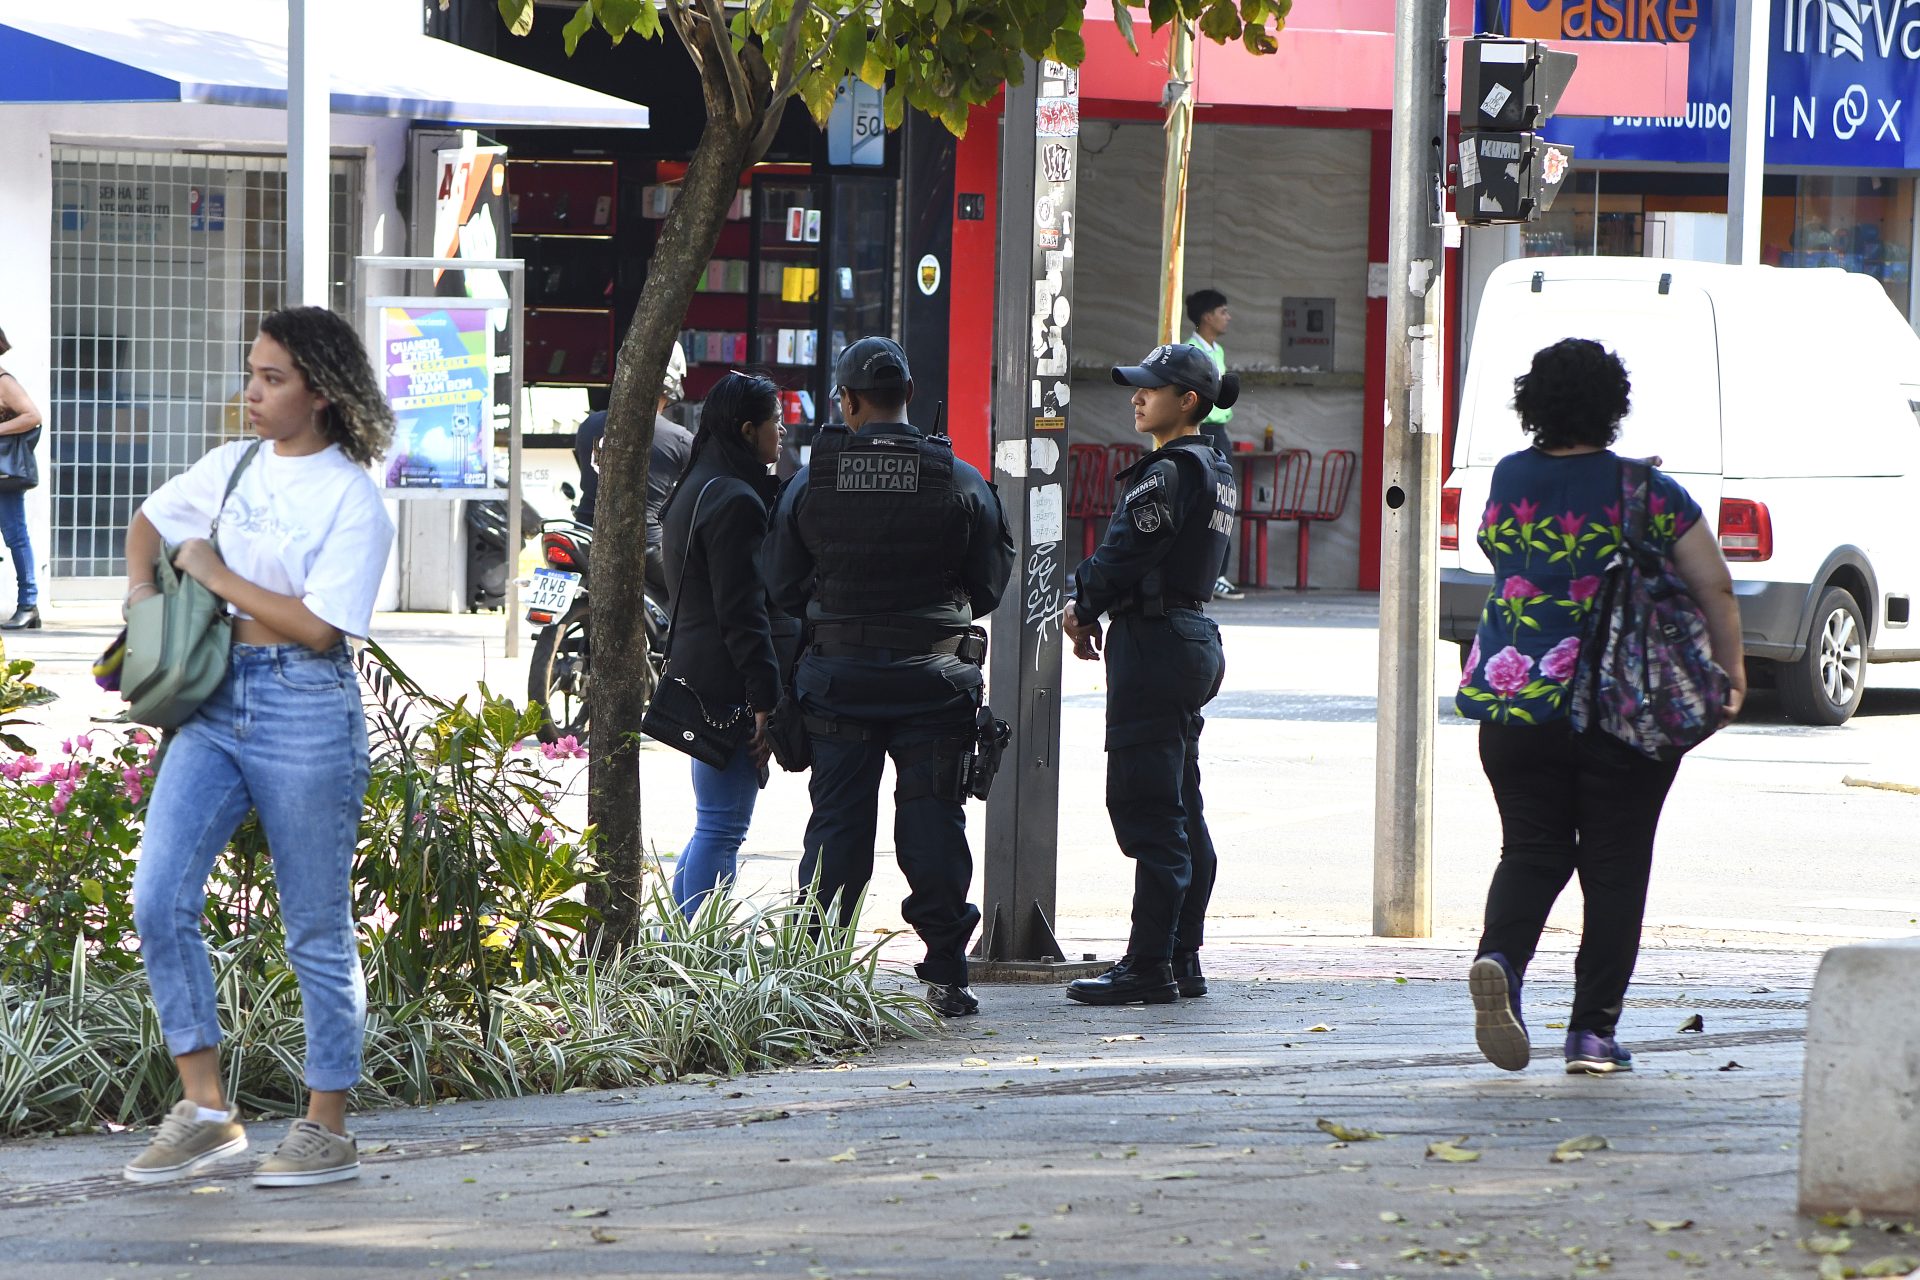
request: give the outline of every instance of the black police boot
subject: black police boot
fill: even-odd
[[[40,613],[36,606],[25,606],[17,609],[11,617],[0,624],[0,630],[41,630],[42,622]]]
[[[1188,952],[1174,956],[1172,966],[1180,996],[1186,998],[1205,996],[1208,992],[1208,985],[1200,964],[1197,952]]]
[[[944,1018],[954,1018],[978,1014],[979,1004],[968,986],[957,984],[928,984],[926,999],[936,1012]]]
[[[1105,973],[1093,978],[1078,979],[1069,984],[1066,993],[1069,999],[1091,1005],[1114,1005],[1134,1003],[1156,1004],[1174,1002],[1180,997],[1171,966],[1167,961],[1139,961],[1126,956]]]

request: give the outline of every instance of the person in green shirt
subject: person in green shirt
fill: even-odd
[[[1190,293],[1186,300],[1186,312],[1195,332],[1191,344],[1209,353],[1221,373],[1226,371],[1226,355],[1221,340],[1232,319],[1226,296],[1218,290],[1206,288]],[[1200,434],[1224,456],[1231,460],[1232,446],[1228,425],[1234,411],[1229,407],[1215,407],[1200,423]],[[1245,595],[1229,578],[1233,547],[1228,545],[1213,592],[1215,599],[1240,600]]]

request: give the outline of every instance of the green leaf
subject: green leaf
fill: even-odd
[[[1243,29],[1243,23],[1234,0],[1215,0],[1201,17],[1198,25],[1200,34],[1217,43],[1239,39]]]
[[[870,87],[876,89],[885,88],[887,69],[883,51],[890,47],[883,43],[869,43],[865,48],[863,59],[857,73],[860,80]]]
[[[660,30],[659,10],[652,0],[593,0],[593,9],[601,24],[616,45],[630,30],[649,38]]]
[[[82,896],[90,903],[97,906],[104,903],[104,889],[102,883],[96,879],[84,879],[79,882],[79,886]]]
[[[1114,20],[1121,33],[1126,40],[1130,49],[1136,56],[1139,52],[1139,48],[1134,30],[1132,14],[1126,0],[1114,0],[1113,6]]]
[[[898,129],[904,121],[905,95],[901,85],[896,83],[887,90],[883,109],[885,127],[891,130]]]
[[[594,17],[594,12],[591,4],[583,3],[576,10],[564,26],[562,34],[566,53],[570,58],[575,53],[580,39],[592,28]]]
[[[529,34],[532,28],[534,14],[535,0],[497,0],[497,6],[502,18],[513,35],[524,36]]]
[[[1084,40],[1077,32],[1063,30],[1055,34],[1052,49],[1053,58],[1071,67],[1079,67],[1086,59],[1086,48]]]
[[[835,37],[833,52],[836,62],[851,72],[863,71],[866,65],[869,36],[865,21],[859,17],[846,22]]]
[[[1512,717],[1529,724],[1536,724],[1535,717],[1523,709],[1517,707],[1509,708],[1509,713]]]

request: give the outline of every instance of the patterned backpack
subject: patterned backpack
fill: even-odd
[[[1604,573],[1595,606],[1585,621],[1569,712],[1573,729],[1584,733],[1591,725],[1655,760],[1674,761],[1716,731],[1730,687],[1729,675],[1712,659],[1705,616],[1665,556],[1649,544],[1650,465],[1642,461],[1621,459],[1622,518],[1621,544]]]

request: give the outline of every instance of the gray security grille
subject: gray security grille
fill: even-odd
[[[53,156],[52,303],[53,366],[48,435],[52,468],[52,575],[65,578],[113,578],[124,574],[124,530],[145,495],[219,444],[244,434],[245,358],[261,316],[283,304],[286,243],[286,162],[283,156],[113,150],[57,146]],[[333,306],[344,312],[359,223],[360,165],[353,159],[334,160],[331,187],[330,277]]]

